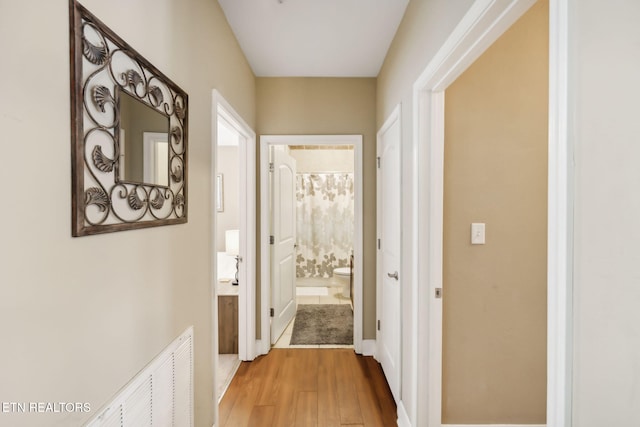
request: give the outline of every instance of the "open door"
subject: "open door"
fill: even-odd
[[[400,395],[401,335],[400,313],[401,291],[400,263],[401,233],[400,225],[401,205],[400,173],[401,169],[400,144],[400,130],[399,109],[396,109],[392,115],[381,129],[378,135],[378,149],[379,157],[378,182],[379,194],[378,207],[379,235],[380,239],[378,259],[378,295],[379,300],[378,309],[379,326],[377,336],[379,360],[395,400],[399,402]]]
[[[272,177],[272,233],[271,292],[271,345],[276,342],[296,314],[295,288],[296,216],[295,190],[296,162],[287,152],[284,146],[275,146],[273,150],[272,162],[270,166]]]

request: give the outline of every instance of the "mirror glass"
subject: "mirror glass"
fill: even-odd
[[[142,183],[161,186],[169,186],[169,155],[168,144],[169,118],[153,108],[130,95],[126,91],[119,90],[120,117],[119,140],[120,149],[119,170],[119,179],[125,182]]]

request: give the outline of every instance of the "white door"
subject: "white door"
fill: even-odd
[[[401,277],[399,276],[401,239],[400,222],[401,205],[400,170],[400,126],[399,115],[395,113],[378,133],[378,152],[379,156],[378,185],[379,190],[378,213],[380,246],[378,260],[379,264],[378,271],[379,276],[378,281],[378,311],[379,329],[377,338],[379,349],[379,359],[393,395],[398,403],[400,395],[401,332],[400,313],[400,301]]]
[[[285,147],[279,146],[274,148],[272,165],[272,231],[273,239],[272,252],[271,287],[272,291],[271,300],[272,313],[271,326],[271,344],[275,343],[281,335],[295,315],[296,311],[295,291],[296,227],[295,179],[296,171],[296,161],[285,151]]]

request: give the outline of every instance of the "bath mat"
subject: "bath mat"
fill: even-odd
[[[296,313],[290,345],[353,345],[353,314],[351,306],[347,304],[299,304]]]
[[[296,295],[299,296],[327,296],[328,294],[328,288],[326,287],[296,287]]]

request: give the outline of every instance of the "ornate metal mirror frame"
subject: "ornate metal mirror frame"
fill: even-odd
[[[72,151],[72,235],[79,236],[187,222],[187,141],[188,95],[80,4],[74,0],[70,0],[71,105]],[[166,175],[161,181],[147,182],[141,178],[133,178],[124,173],[124,132],[121,117],[121,98],[128,95],[140,102],[161,115],[166,122],[166,140],[160,168],[167,168]]]

